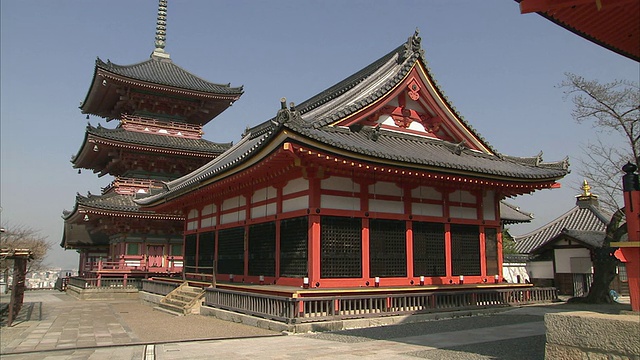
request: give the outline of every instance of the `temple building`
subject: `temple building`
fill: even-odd
[[[64,232],[61,246],[67,249],[75,249],[80,253],[79,274],[96,273],[115,275],[147,275],[155,273],[172,274],[182,272],[183,258],[183,233],[184,216],[174,211],[154,212],[140,209],[133,199],[161,189],[164,181],[170,181],[197,169],[229,149],[232,145],[213,143],[202,138],[204,126],[241,97],[243,91],[242,87],[232,87],[228,84],[216,84],[202,79],[176,65],[165,50],[166,0],[159,0],[155,49],[148,60],[132,65],[119,65],[97,59],[93,76],[87,95],[80,107],[81,113],[100,117],[108,121],[115,120],[118,124],[113,128],[88,125],[83,143],[71,161],[74,168],[90,170],[100,176],[109,175],[116,178],[98,195],[77,195],[73,209],[63,212]]]
[[[527,158],[504,155],[495,150],[455,109],[436,83],[427,66],[417,30],[407,41],[359,71],[298,105],[282,100],[276,116],[245,131],[241,140],[206,165],[179,178],[164,183],[161,191],[134,200],[143,210],[164,214],[180,214],[185,217],[184,256],[187,277],[215,276],[218,281],[262,283],[320,288],[494,283],[502,280],[501,200],[560,185],[556,182],[568,173],[568,161],[544,162],[540,155]]]
[[[537,286],[554,286],[561,295],[580,296],[585,296],[588,292],[593,279],[593,267],[592,256],[594,249],[602,246],[605,238],[605,232],[612,215],[600,207],[597,195],[592,193],[588,183],[585,179],[582,186],[582,193],[576,196],[576,205],[555,219],[535,230],[514,238],[517,252],[528,256],[529,260],[526,265],[527,274],[530,281]],[[625,264],[619,263],[617,270],[617,276],[611,284],[612,289],[624,295],[628,295],[629,291]]]

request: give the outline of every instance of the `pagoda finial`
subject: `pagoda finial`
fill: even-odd
[[[591,188],[588,183],[586,179],[584,179],[583,184],[581,188],[583,190],[583,194],[582,192],[581,196],[586,197],[592,196],[590,190]]]
[[[159,0],[155,41],[155,48],[151,56],[154,58],[169,59],[170,55],[165,52],[166,28],[167,6],[167,0]]]

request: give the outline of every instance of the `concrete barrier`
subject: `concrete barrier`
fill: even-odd
[[[585,311],[577,311],[561,313],[547,313],[544,318],[546,334],[545,359],[554,360],[591,359],[640,359],[640,314],[629,312],[617,315],[613,314],[604,314]]]

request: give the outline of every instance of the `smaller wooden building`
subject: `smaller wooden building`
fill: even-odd
[[[602,246],[604,240],[606,227],[612,216],[600,208],[596,195],[590,192],[590,187],[585,179],[582,188],[583,192],[576,197],[576,205],[564,214],[538,229],[515,238],[516,248],[519,253],[530,255],[527,265],[527,271],[531,282],[538,286],[555,286],[561,295],[584,296],[588,293],[593,278],[592,249]],[[628,294],[627,278],[624,264],[620,264],[618,268],[619,275],[612,284],[613,289],[624,294]]]

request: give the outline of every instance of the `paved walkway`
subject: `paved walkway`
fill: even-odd
[[[282,336],[278,333],[204,316],[177,317],[158,311],[137,301],[77,301],[63,293],[52,291],[26,293],[25,301],[33,305],[30,319],[19,319],[12,328],[0,327],[1,358],[6,359],[48,360],[55,359],[240,359],[372,359],[504,359],[535,360],[544,358],[545,331],[543,321],[544,313],[573,310],[577,308],[564,305],[553,305],[518,308],[488,316],[478,316],[327,333],[316,333]],[[37,308],[41,302],[42,315]],[[619,308],[614,306],[610,309],[614,312]]]

